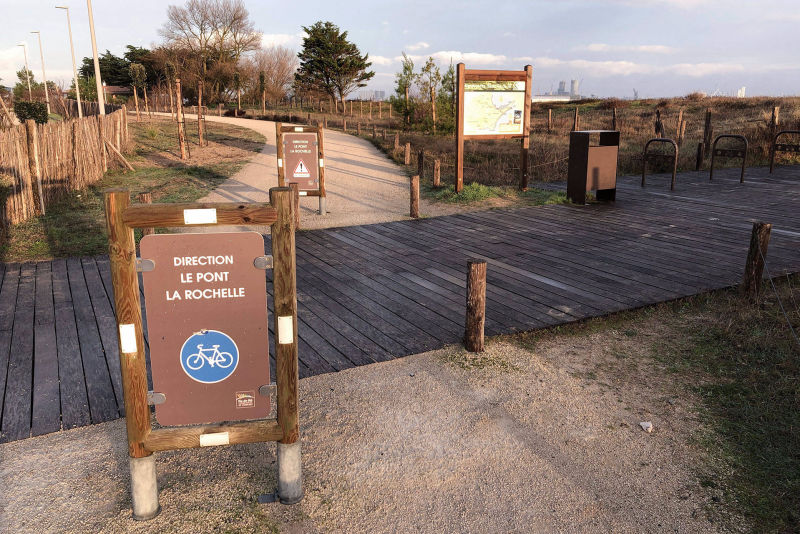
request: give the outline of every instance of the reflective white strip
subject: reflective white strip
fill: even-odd
[[[324,167],[324,163],[322,158],[320,158],[319,161],[319,167],[322,168]]]
[[[294,131],[297,132],[303,132],[303,127],[294,127]]]
[[[280,158],[277,159],[278,165],[279,166],[277,167],[282,168],[282,159]]]
[[[218,432],[220,433],[202,434],[199,437],[200,446],[203,447],[213,446],[228,445],[229,443],[229,432]]]
[[[300,191],[298,192],[299,196],[307,196],[307,191]]]
[[[121,349],[124,354],[135,353],[137,352],[137,345],[135,328],[133,324],[121,324],[119,327],[119,333]]]
[[[293,326],[293,316],[278,316],[278,341],[280,345],[289,344],[293,344],[294,339]]]
[[[213,224],[217,223],[217,218],[216,209],[212,208],[208,209],[186,209],[183,211],[185,224],[189,225],[192,224]]]

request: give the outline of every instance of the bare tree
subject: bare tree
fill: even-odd
[[[247,70],[249,74],[248,79],[259,82],[253,88],[259,98],[268,96],[269,98],[280,99],[286,97],[291,89],[295,71],[299,63],[295,51],[279,46],[258,49],[248,61]],[[261,74],[263,74],[263,88],[260,87]]]
[[[178,57],[174,59],[177,70],[183,78],[206,82],[206,89],[218,95],[228,90],[233,79],[232,75],[245,53],[258,49],[262,35],[256,29],[242,0],[188,0],[184,6],[169,6],[167,10],[167,20],[159,32],[166,41],[166,48],[171,49]]]

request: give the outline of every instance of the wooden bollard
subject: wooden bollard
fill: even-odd
[[[300,229],[300,216],[299,193],[299,183],[293,182],[288,184],[290,189],[291,189],[292,193],[291,197],[292,201],[292,210],[294,219],[295,229]]]
[[[410,165],[411,149],[411,145],[409,141],[405,146],[404,163],[406,165]]]
[[[439,159],[434,159],[433,180],[433,187],[441,187],[441,173],[440,175],[441,167],[441,163]]]
[[[346,132],[347,130],[347,120],[345,119],[343,119],[343,132]]]
[[[323,119],[323,126],[326,130],[328,127],[327,120],[327,116],[324,116]]]
[[[377,138],[377,130],[375,125],[373,123],[372,130],[372,138],[375,139]]]
[[[400,147],[400,133],[398,132],[396,132],[395,136],[394,145],[394,149],[395,151],[399,151]]]
[[[418,153],[418,173],[417,173],[420,177],[424,177],[424,150],[421,149]]]
[[[386,131],[384,128],[382,131],[382,137],[383,141],[386,141]]]
[[[578,131],[580,128],[580,124],[579,109],[580,108],[576,107],[574,112],[574,116],[573,123],[572,131]]]
[[[420,185],[420,177],[417,175],[411,177],[410,184],[410,217],[415,218],[419,218]]]
[[[617,130],[617,109],[615,106],[612,110],[612,122],[611,129],[613,130]]]
[[[744,272],[742,288],[743,293],[752,299],[756,299],[760,293],[760,289],[771,231],[771,224],[762,222],[755,222],[753,225],[749,249]]]
[[[143,192],[138,195],[138,199],[140,203],[147,204],[152,204],[152,194],[149,192]],[[142,235],[145,236],[154,234],[154,227],[148,227],[146,228],[142,228]]]
[[[548,113],[547,132],[550,133],[551,133],[552,129],[552,109],[548,109]]]
[[[487,266],[486,261],[480,260],[468,260],[465,330],[464,339],[465,348],[471,352],[484,352],[485,301],[486,297],[486,282]]]
[[[357,135],[360,136],[361,136],[361,124],[359,121],[357,124]]]

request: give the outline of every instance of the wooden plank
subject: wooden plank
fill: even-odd
[[[0,428],[0,442],[17,440],[30,436],[31,426],[34,324],[35,264],[28,263],[21,266],[18,291],[14,314],[14,324],[9,354],[6,391]]]
[[[19,264],[7,264],[4,270],[2,288],[0,288],[0,422],[3,412],[7,387],[7,378],[10,349],[13,332],[14,314],[18,292],[20,269]]]
[[[83,363],[83,368],[91,417],[93,423],[103,422],[115,419],[119,416],[118,405],[114,393],[109,371],[103,351],[103,347],[93,310],[80,258],[68,258],[67,263],[67,268],[74,312]]]
[[[106,365],[108,369],[120,417],[124,415],[124,406],[116,318],[110,302],[111,300],[105,289],[96,263],[93,258],[82,258],[81,262],[93,312],[102,344]]]
[[[89,424],[91,420],[77,329],[69,284],[66,260],[58,259],[53,261],[51,266],[55,321],[60,391],[61,415],[63,430]]]
[[[61,427],[61,412],[58,362],[51,266],[50,262],[41,262],[36,265],[34,352],[32,426],[32,436],[58,431]]]

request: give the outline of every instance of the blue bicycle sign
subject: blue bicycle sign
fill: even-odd
[[[238,347],[231,337],[221,331],[213,330],[201,330],[188,338],[181,348],[180,359],[183,370],[190,378],[198,382],[209,384],[220,382],[231,376],[237,367],[239,359]]]

